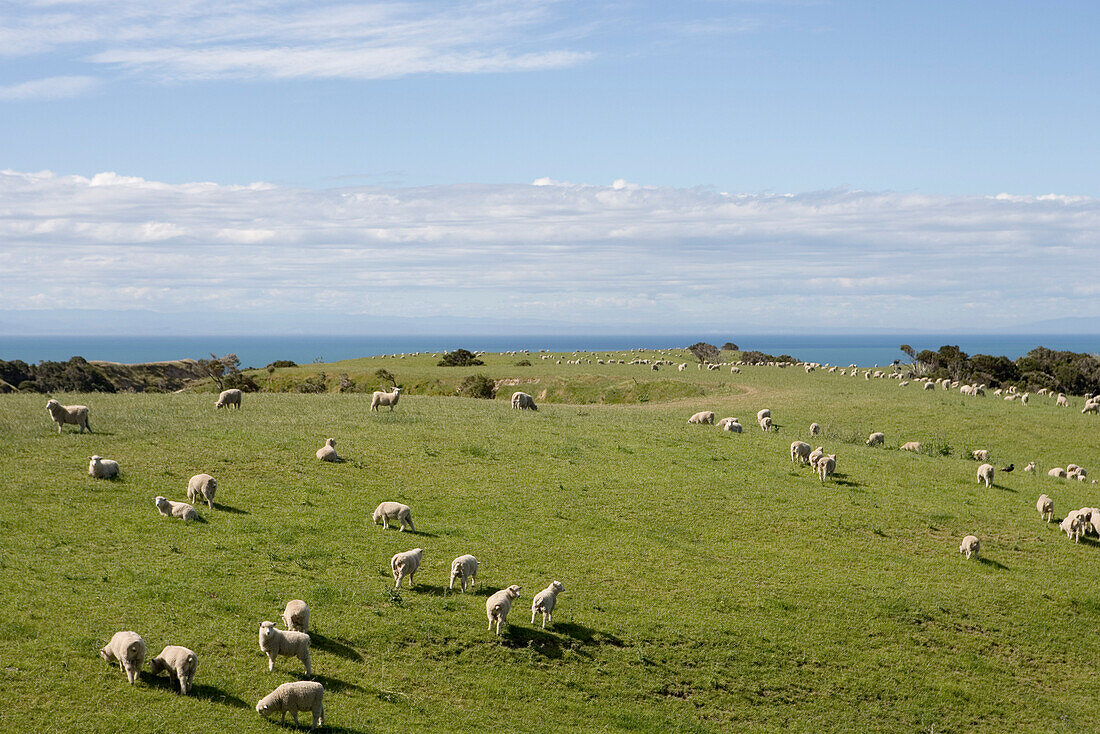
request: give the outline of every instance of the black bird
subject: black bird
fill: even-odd
[[[1003,467],[999,470],[1006,473],[1010,473],[1014,471],[1014,464],[1010,463],[1007,467]]]

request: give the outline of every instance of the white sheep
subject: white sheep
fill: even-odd
[[[715,413],[712,411],[700,411],[689,418],[687,422],[690,424],[709,424],[713,425],[715,421]]]
[[[188,484],[187,491],[187,497],[192,502],[201,501],[205,500],[209,508],[212,509],[213,500],[217,489],[217,482],[211,475],[203,473],[191,477]]]
[[[279,630],[275,627],[275,623],[270,621],[264,621],[260,624],[258,637],[260,649],[267,655],[269,662],[269,672],[273,671],[275,661],[280,655],[297,657],[303,664],[307,676],[311,675],[310,636],[306,633],[289,630],[285,631]]]
[[[735,417],[726,417],[716,421],[715,425],[721,428],[725,428],[726,424],[730,422],[738,422],[738,419]]]
[[[373,392],[370,410],[377,412],[379,406],[389,406],[392,413],[398,402],[401,392],[401,388],[395,386],[392,392],[377,391]]]
[[[189,521],[198,519],[198,513],[192,505],[186,503],[171,501],[162,496],[158,496],[154,498],[154,503],[160,513],[165,516],[170,517],[174,517]]]
[[[548,587],[534,596],[532,607],[532,618],[531,622],[533,625],[537,614],[542,614],[542,627],[544,630],[548,622],[552,624],[552,613],[556,605],[556,601],[558,594],[564,591],[564,586],[558,581],[553,581]]]
[[[304,600],[296,599],[288,602],[283,613],[282,618],[287,629],[288,630],[297,632],[308,633],[310,616],[310,609],[308,605]]]
[[[1052,499],[1047,494],[1042,494],[1038,499],[1036,505],[1037,510],[1044,521],[1049,522],[1053,519],[1054,507]]]
[[[221,392],[214,407],[218,408],[234,406],[239,410],[241,407],[242,391],[238,389],[229,389]]]
[[[58,426],[58,434],[62,433],[62,424],[71,424],[79,426],[81,434],[86,430],[91,432],[89,421],[89,407],[81,405],[64,406],[54,399],[47,400],[46,408],[52,419]]]
[[[1067,397],[1064,393],[1059,393],[1056,400],[1056,405],[1060,407],[1068,407],[1069,405]]]
[[[479,564],[476,558],[472,555],[467,554],[458,557],[453,560],[451,566],[449,589],[453,589],[453,584],[457,578],[460,582],[461,592],[465,592],[468,584],[472,585],[476,580]]]
[[[758,411],[757,416],[758,422],[762,420],[765,417],[771,417],[771,413],[770,409],[765,408]]]
[[[809,430],[811,436],[815,436],[820,434],[821,428],[819,424],[815,422],[810,424]]]
[[[108,644],[99,651],[100,657],[108,663],[119,663],[120,669],[126,674],[130,684],[133,685],[139,674],[143,665],[146,652],[146,643],[140,635],[132,631],[121,631],[114,634]]]
[[[836,454],[831,455],[824,455],[816,462],[816,468],[822,482],[831,477],[835,471],[836,463]]]
[[[1058,467],[1054,467],[1048,471],[1048,476],[1058,478],[1066,479],[1068,475],[1065,469]]]
[[[740,423],[736,419],[732,419],[724,424],[721,428],[725,431],[739,434],[743,432],[743,428]]]
[[[298,722],[298,713],[308,711],[312,713],[311,733],[324,724],[324,710],[323,703],[324,689],[322,683],[310,681],[296,681],[282,684],[258,702],[256,708],[257,713],[266,718],[273,713],[281,713],[281,724],[285,724],[286,714],[291,713],[295,726]]]
[[[400,525],[400,531],[404,531],[407,526],[409,530],[416,532],[411,515],[411,507],[397,502],[388,501],[380,503],[374,511],[372,517],[374,524],[383,523],[383,529],[388,529],[389,525],[391,521]]]
[[[867,446],[883,445],[884,443],[885,437],[884,433],[880,432],[875,432],[870,434],[866,442]]]
[[[966,559],[969,560],[972,556],[976,556],[980,549],[980,541],[975,535],[966,535],[963,539],[959,549],[961,553],[965,554]]]
[[[1100,414],[1100,402],[1088,402],[1084,407],[1081,412],[1084,414],[1092,413],[1093,414]]]
[[[927,382],[923,384],[923,389],[926,391],[935,389],[935,383],[931,382]]]
[[[1075,510],[1069,512],[1060,524],[1060,529],[1066,533],[1067,537],[1073,537],[1075,542],[1079,542],[1080,537],[1084,531],[1083,522],[1078,512]]]
[[[971,458],[975,460],[985,462],[989,461],[990,455],[989,451],[983,449],[981,450],[976,450],[971,452]]]
[[[811,451],[810,445],[801,441],[793,441],[790,446],[790,457],[793,462],[799,462],[808,464]]]
[[[902,445],[900,448],[905,451],[919,452],[921,450],[922,444],[916,441],[911,441]]]
[[[342,461],[335,449],[335,438],[327,438],[324,446],[316,450],[316,456],[320,461],[338,463]]]
[[[493,629],[494,621],[496,624],[496,635],[501,635],[501,625],[505,623],[513,601],[521,595],[521,587],[517,585],[513,585],[496,592],[486,600],[486,612],[489,622],[488,629]]]
[[[157,676],[163,672],[167,672],[172,682],[178,684],[181,694],[188,695],[192,687],[193,681],[197,668],[197,655],[191,650],[185,647],[173,645],[167,645],[159,655],[150,660],[150,668],[152,675]]]
[[[977,470],[977,481],[987,487],[993,487],[994,467],[990,464],[986,463],[980,465]]]
[[[524,392],[515,392],[512,396],[511,404],[513,409],[521,409],[537,411],[538,409],[533,397],[529,394]]]
[[[88,470],[88,474],[94,478],[103,479],[113,479],[119,477],[119,465],[115,460],[105,459],[97,455],[93,455],[90,459]]]
[[[412,550],[395,554],[391,559],[391,568],[393,576],[395,580],[395,588],[401,588],[401,581],[408,576],[410,588],[415,585],[414,576],[421,562],[423,554],[423,549],[417,548]]]
[[[762,431],[766,432],[770,430],[772,426],[772,417],[766,416],[759,420],[759,424]]]
[[[810,453],[807,458],[810,466],[816,470],[817,463],[824,455],[823,446],[819,446]]]
[[[1024,472],[1036,473],[1036,466],[1034,461],[1030,461],[1024,468]]]

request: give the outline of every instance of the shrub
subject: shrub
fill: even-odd
[[[739,351],[739,347],[734,343],[730,342],[726,342],[722,347],[722,351]]]
[[[699,342],[688,347],[688,351],[692,353],[700,363],[707,362],[716,363],[721,361],[721,354],[717,347],[711,344],[703,342]]]
[[[316,375],[308,377],[296,386],[297,391],[301,393],[323,393],[327,391],[327,378],[326,373],[322,372]]]
[[[267,369],[269,370],[281,368],[291,368],[299,366],[293,360],[289,360],[277,360],[267,365]]]
[[[481,374],[474,374],[466,377],[457,389],[457,395],[464,397],[484,399],[494,399],[496,392],[496,387],[494,381],[485,375]]]
[[[465,349],[458,349],[448,353],[445,353],[442,359],[438,362],[437,366],[479,366],[485,363],[480,360],[471,352]]]
[[[521,367],[528,367],[533,365],[529,360],[524,359],[516,362],[514,366]]]
[[[390,382],[397,385],[395,377],[391,372],[384,368],[380,368],[373,373],[375,377],[384,382]]]

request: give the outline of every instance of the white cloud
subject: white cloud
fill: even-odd
[[[33,100],[44,100],[68,98],[81,95],[90,92],[99,86],[101,82],[96,78],[88,76],[56,76],[37,79],[0,87],[0,101]]]

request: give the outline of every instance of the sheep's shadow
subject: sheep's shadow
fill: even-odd
[[[566,623],[555,622],[550,626],[553,631],[567,636],[586,646],[590,644],[609,645],[615,647],[624,647],[625,643],[619,638],[609,633],[605,633],[580,624],[566,622]]]
[[[246,701],[215,686],[207,684],[193,684],[189,696],[201,700],[227,705],[234,708],[243,709],[250,709],[251,707]],[[173,681],[171,677],[166,675],[154,675],[146,670],[140,673],[142,682],[152,688],[181,695],[178,683]]]
[[[414,586],[410,587],[410,590],[420,594],[442,597],[447,595],[448,590],[447,587],[421,583],[417,582]]]
[[[293,675],[300,681],[312,681],[321,683],[327,691],[331,691],[338,692],[352,690],[363,693],[368,692],[363,687],[353,683],[349,683],[336,678],[316,673],[307,676],[303,673],[294,673]]]
[[[1008,492],[1014,493],[1018,493],[1018,490],[1011,488],[1001,484],[994,483],[992,486],[995,488]]]
[[[363,657],[347,641],[328,637],[317,631],[310,631],[310,644],[311,648],[318,649],[357,662],[363,662]]]
[[[202,515],[199,515],[192,520],[188,521],[191,522],[203,524],[207,524],[208,520]]]
[[[989,566],[997,570],[1009,570],[1009,567],[995,560],[983,557],[978,557],[978,562],[984,565]]]
[[[248,515],[251,514],[247,511],[220,503],[216,502],[212,504],[214,509],[232,514]]]
[[[549,659],[559,659],[563,656],[562,642],[559,638],[542,629],[523,626],[516,626],[509,624],[498,640],[501,645],[510,649],[530,649]]]

